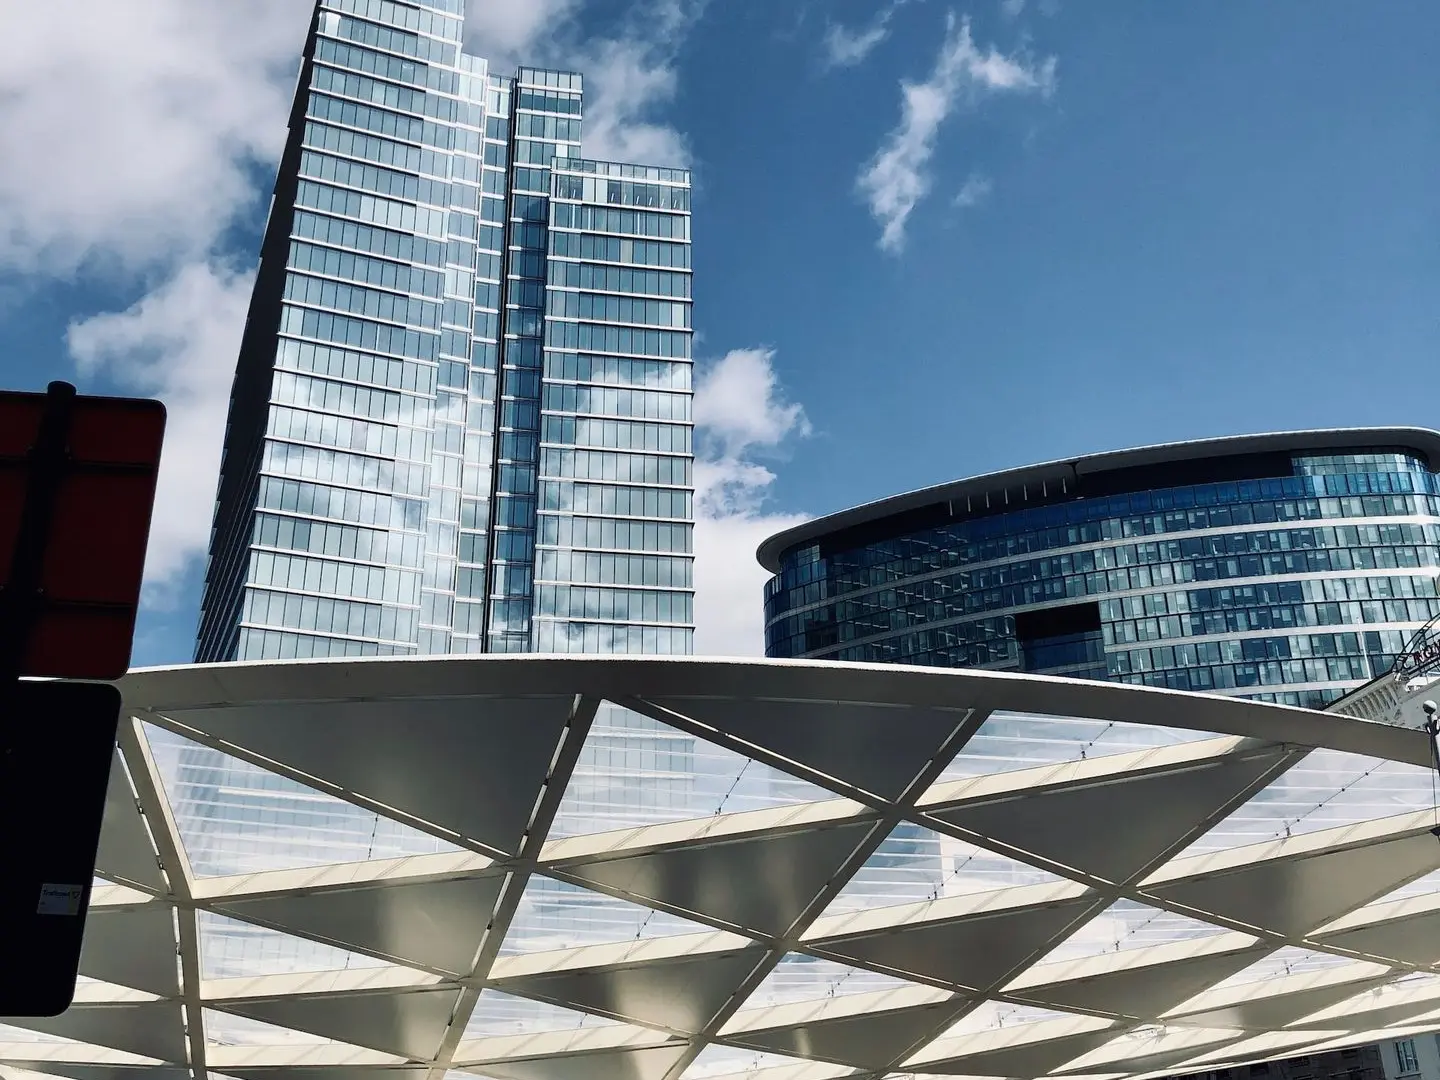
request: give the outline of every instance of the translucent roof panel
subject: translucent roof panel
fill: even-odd
[[[857,994],[874,993],[900,988],[911,984],[899,978],[846,965],[801,953],[787,953],[746,999],[742,1008],[750,1009]]]
[[[1428,768],[1333,750],[1319,750],[1311,752],[1195,841],[1183,855],[1203,854],[1410,812],[1435,806],[1435,774]]]
[[[1214,985],[1212,989],[1245,985],[1293,975],[1352,965],[1357,962],[1349,957],[1291,946],[1286,946],[1270,954],[1226,979]],[[1377,964],[1376,971],[1382,970]]]
[[[267,1047],[290,1046],[309,1046],[333,1044],[334,1040],[310,1033],[287,1028],[216,1009],[203,1009],[207,1043],[223,1046],[258,1046]]]
[[[463,1039],[472,1039],[560,1031],[573,1031],[592,1028],[614,1026],[621,1023],[610,1018],[515,996],[491,989],[481,992],[464,1032]]]
[[[1346,1014],[1354,1013],[1361,1014],[1398,1006],[1409,1016],[1433,1013],[1440,1008],[1440,974],[1425,972],[1411,972],[1403,975],[1388,983],[1363,990],[1339,1004],[1321,1012],[1327,1026]],[[1372,1014],[1369,1026],[1374,1026],[1375,1020]]]
[[[1416,879],[1381,897],[1372,904],[1382,904],[1398,900],[1433,894],[1440,891],[1440,869]]]
[[[598,710],[550,831],[552,837],[572,836],[836,798],[832,792],[608,701]]]
[[[192,871],[201,878],[460,850],[453,845],[408,826],[151,724],[144,729]]]
[[[134,784],[107,805],[108,873],[128,883],[97,890],[76,1005],[58,1017],[9,1020],[0,1035],[0,1068],[104,1080],[121,1064],[151,1068],[160,1080],[183,1080],[195,1038],[211,1048],[206,1065],[244,1080],[317,1080],[428,1072],[529,1079],[835,1080],[905,1071],[1029,1079],[1128,1080],[1210,1062],[1236,1063],[1319,1036],[1334,1044],[1440,1017],[1439,915],[1424,894],[1440,890],[1440,848],[1429,835],[1434,785],[1421,765],[1422,733],[1300,710],[1097,683],[885,666],[667,658],[476,657],[242,664],[130,673],[121,683],[127,702],[143,702],[153,754],[125,737],[118,751]],[[908,798],[971,708],[992,709],[932,805]],[[1170,859],[1208,829],[1224,857],[1178,865]],[[588,743],[567,742],[566,722],[596,705]],[[176,907],[197,917],[199,934],[171,933]],[[601,700],[607,695],[674,721],[659,724]],[[761,765],[747,753],[815,778],[815,786]],[[1290,832],[1297,852],[1250,843]],[[174,861],[170,820],[195,865]],[[417,830],[432,830],[477,850],[456,850]],[[1205,732],[1146,725],[1194,720]],[[1385,958],[1373,965],[1324,950]],[[1212,920],[1254,929],[1233,936]]]
[[[804,1060],[777,1054],[718,1044],[713,1044],[705,1048],[682,1074],[682,1080],[699,1080],[703,1078],[736,1077],[747,1077],[766,1069],[790,1065],[805,1064]]]
[[[940,782],[976,776],[1005,773],[1052,764],[1106,756],[1214,738],[1214,733],[1089,718],[995,711],[984,723],[940,776]]]
[[[231,918],[209,911],[200,911],[197,916],[200,939],[201,977],[209,979],[244,977],[393,966],[379,959]]]
[[[687,919],[566,882],[536,874],[529,879],[499,954],[505,956],[708,932],[710,928]]]
[[[1059,962],[1216,935],[1227,932],[1224,928],[1178,913],[1126,899],[1121,899],[1087,922],[1042,959],[1041,963]]]
[[[849,881],[826,909],[827,916],[874,907],[886,907],[1023,885],[1042,884],[1061,880],[1056,874],[911,822],[901,822]]]
[[[46,1032],[11,1026],[0,1023],[0,1043],[12,1042],[19,1043],[78,1044],[77,1040]]]
[[[1048,1020],[1069,1018],[1073,1014],[1026,1005],[1001,1001],[985,1001],[970,1010],[942,1034],[941,1038],[951,1038],[959,1035],[976,1033]]]

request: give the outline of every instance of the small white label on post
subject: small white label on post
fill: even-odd
[[[83,896],[83,885],[50,884],[42,885],[37,911],[38,915],[75,916],[79,913]]]

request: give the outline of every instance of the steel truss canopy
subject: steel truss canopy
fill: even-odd
[[[1222,698],[1042,677],[806,662],[481,657],[199,666],[133,673],[122,682],[125,704],[75,1005],[59,1018],[0,1021],[0,1074],[107,1080],[219,1076],[236,1080],[687,1080],[741,1076],[777,1080],[914,1076],[1140,1078],[1315,1051],[1440,1027],[1440,852],[1425,734],[1347,717]]]

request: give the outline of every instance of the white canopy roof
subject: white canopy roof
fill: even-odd
[[[1440,846],[1425,734],[1361,720],[1231,699],[1027,676],[803,662],[489,657],[200,666],[132,673],[123,683],[126,701],[76,1002],[63,1016],[0,1025],[0,1071],[100,1080],[213,1074],[247,1080],[436,1080],[450,1072],[511,1080],[683,1080],[744,1075],[773,1080],[909,1075],[1139,1077],[1207,1068],[1440,1028]]]

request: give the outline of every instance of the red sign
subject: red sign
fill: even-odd
[[[54,475],[54,491],[38,581],[40,590],[18,673],[26,676],[116,680],[128,670],[165,424],[165,408],[159,401],[77,396],[69,400],[64,455]],[[0,573],[5,589],[15,588],[9,579],[27,499],[35,493],[36,451],[47,403],[47,395],[0,392]]]

